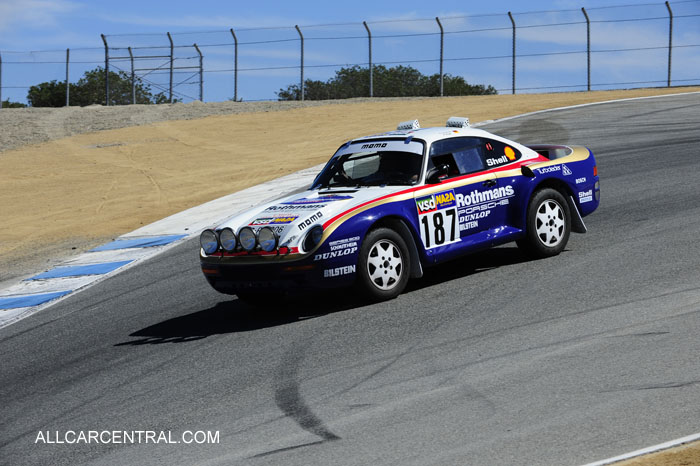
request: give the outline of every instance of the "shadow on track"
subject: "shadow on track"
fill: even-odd
[[[404,293],[409,293],[439,284],[463,278],[497,268],[527,262],[533,262],[537,260],[527,256],[516,247],[509,245],[486,250],[455,259],[447,263],[424,269],[424,276],[420,279],[410,281]]]
[[[222,301],[210,308],[160,322],[137,331],[128,335],[139,339],[119,343],[114,346],[132,346],[171,343],[181,343],[198,340],[215,335],[252,331],[289,324],[356,307],[361,304],[354,298],[345,302],[327,305],[319,303],[332,303],[336,300],[330,292],[313,294],[313,303],[309,303],[309,295],[286,297],[284,305],[276,308],[268,307],[256,308],[248,305],[232,296],[228,300]]]
[[[213,307],[178,317],[172,318],[137,331],[129,335],[137,339],[116,344],[115,346],[132,346],[168,343],[181,343],[198,340],[215,335],[252,331],[284,325],[337,312],[359,308],[368,304],[352,289],[345,289],[311,293],[285,298],[284,306],[275,308],[258,308],[252,307],[233,297],[229,300],[219,302]],[[531,260],[514,247],[499,247],[470,255],[450,262],[427,269],[423,278],[410,281],[404,293],[410,293],[439,284],[464,278],[485,271],[505,266],[517,264]]]

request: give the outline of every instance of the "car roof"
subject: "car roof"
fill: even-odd
[[[459,128],[451,127],[430,127],[426,128],[401,130],[396,130],[362,137],[354,139],[349,142],[354,143],[363,141],[390,138],[406,138],[412,136],[413,138],[420,139],[429,144],[435,141],[453,137],[487,137],[511,143],[507,139],[500,137],[486,131],[470,127]]]

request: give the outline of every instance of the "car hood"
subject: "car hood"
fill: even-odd
[[[273,201],[244,211],[232,217],[216,228],[230,227],[236,234],[243,226],[248,226],[256,230],[268,226],[278,233],[280,246],[294,247],[298,245],[306,232],[310,230],[314,225],[322,225],[329,220],[355,207],[385,196],[407,189],[407,186],[382,186],[380,187],[363,187],[355,189],[331,190],[310,190],[277,199]]]

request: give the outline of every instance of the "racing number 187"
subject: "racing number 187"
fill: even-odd
[[[439,246],[457,241],[459,233],[456,218],[456,209],[452,209],[438,210],[421,216],[421,220],[423,241],[426,249]]]

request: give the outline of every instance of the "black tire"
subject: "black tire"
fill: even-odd
[[[557,255],[564,250],[568,241],[571,229],[571,219],[569,206],[563,195],[555,189],[545,188],[535,192],[529,202],[526,217],[526,236],[517,242],[518,247],[531,257],[542,258]]]
[[[373,301],[382,301],[392,299],[399,295],[405,288],[409,279],[410,271],[410,255],[404,239],[394,230],[387,228],[378,228],[370,231],[366,236],[359,251],[357,279],[357,286],[363,295]]]

